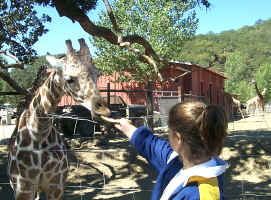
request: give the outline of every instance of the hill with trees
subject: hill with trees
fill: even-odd
[[[198,64],[202,66],[209,66],[210,62],[216,60],[214,67],[217,71],[225,73],[229,78],[226,82],[226,91],[240,95],[239,98],[242,102],[246,102],[250,97],[255,95],[255,92],[251,84],[252,79],[256,80],[260,89],[266,88],[270,91],[271,89],[271,19],[265,21],[261,20],[257,20],[253,26],[245,26],[237,30],[230,30],[219,33],[212,33],[196,35],[193,39],[185,43],[182,48],[182,52],[180,56],[180,60]],[[271,91],[267,93],[267,98],[270,99]]]

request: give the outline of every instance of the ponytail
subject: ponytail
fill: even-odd
[[[220,154],[223,146],[225,136],[227,135],[227,117],[223,107],[218,105],[209,105],[202,109],[202,114],[198,117],[197,122],[199,126],[199,133],[205,147],[208,153],[212,156],[216,156]]]

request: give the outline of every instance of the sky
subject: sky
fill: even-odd
[[[271,19],[271,0],[210,0],[211,6],[208,10],[202,6],[197,9],[197,15],[199,19],[199,26],[196,34],[205,34],[209,32],[219,33],[228,30],[235,30],[247,25],[250,26],[254,25],[258,19],[266,20]],[[40,13],[46,11],[52,18],[52,22],[47,24],[46,26],[49,30],[49,32],[40,38],[38,42],[34,45],[34,49],[38,52],[39,55],[44,55],[48,52],[51,54],[58,54],[66,52],[65,40],[70,39],[72,42],[75,49],[79,49],[79,45],[76,39],[84,38],[89,46],[91,46],[88,39],[89,35],[85,32],[83,30],[77,22],[74,23],[66,17],[60,17],[55,9],[51,8],[40,8],[36,11]],[[90,19],[94,21],[97,19],[97,15],[101,10],[105,10],[105,8],[102,1],[98,1],[97,9],[89,14]],[[90,47],[91,54],[95,51]]]

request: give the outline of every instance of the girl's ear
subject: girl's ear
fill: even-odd
[[[177,140],[178,144],[182,143],[183,142],[183,138],[182,135],[178,132],[175,133]]]

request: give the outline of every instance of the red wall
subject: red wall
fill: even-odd
[[[209,69],[205,69],[197,70],[199,66],[193,66],[193,70],[195,70],[196,71],[192,73],[192,92],[194,95],[205,96],[209,95],[212,97],[210,103],[215,104],[223,104],[224,83],[225,77],[222,75],[214,71]]]
[[[216,104],[223,104],[224,79],[227,78],[211,69],[205,69],[199,66],[195,65],[189,65],[176,63],[172,63],[169,67],[161,71],[161,73],[165,79],[174,78],[184,73],[181,69],[176,69],[176,67],[194,71],[191,73],[193,74],[189,73],[181,79],[175,82],[170,81],[162,82],[156,81],[153,85],[153,90],[164,91],[177,91],[179,85],[182,85],[185,93],[189,93],[193,95],[202,96],[200,95],[207,96],[210,92],[212,97],[211,103]],[[97,81],[97,85],[99,89],[107,89],[107,83],[110,83],[110,90],[142,90],[146,87],[145,84],[133,81],[121,83],[114,82],[117,78],[118,74],[114,74],[110,76],[100,76]],[[145,92],[136,92],[132,93],[118,92],[110,92],[110,96],[111,95],[121,96],[127,104],[146,104]],[[71,99],[63,98],[60,105],[64,105],[72,101]],[[107,92],[102,92],[101,95],[103,96],[107,96]],[[212,86],[210,91],[210,85]],[[129,76],[129,73],[126,75]]]

